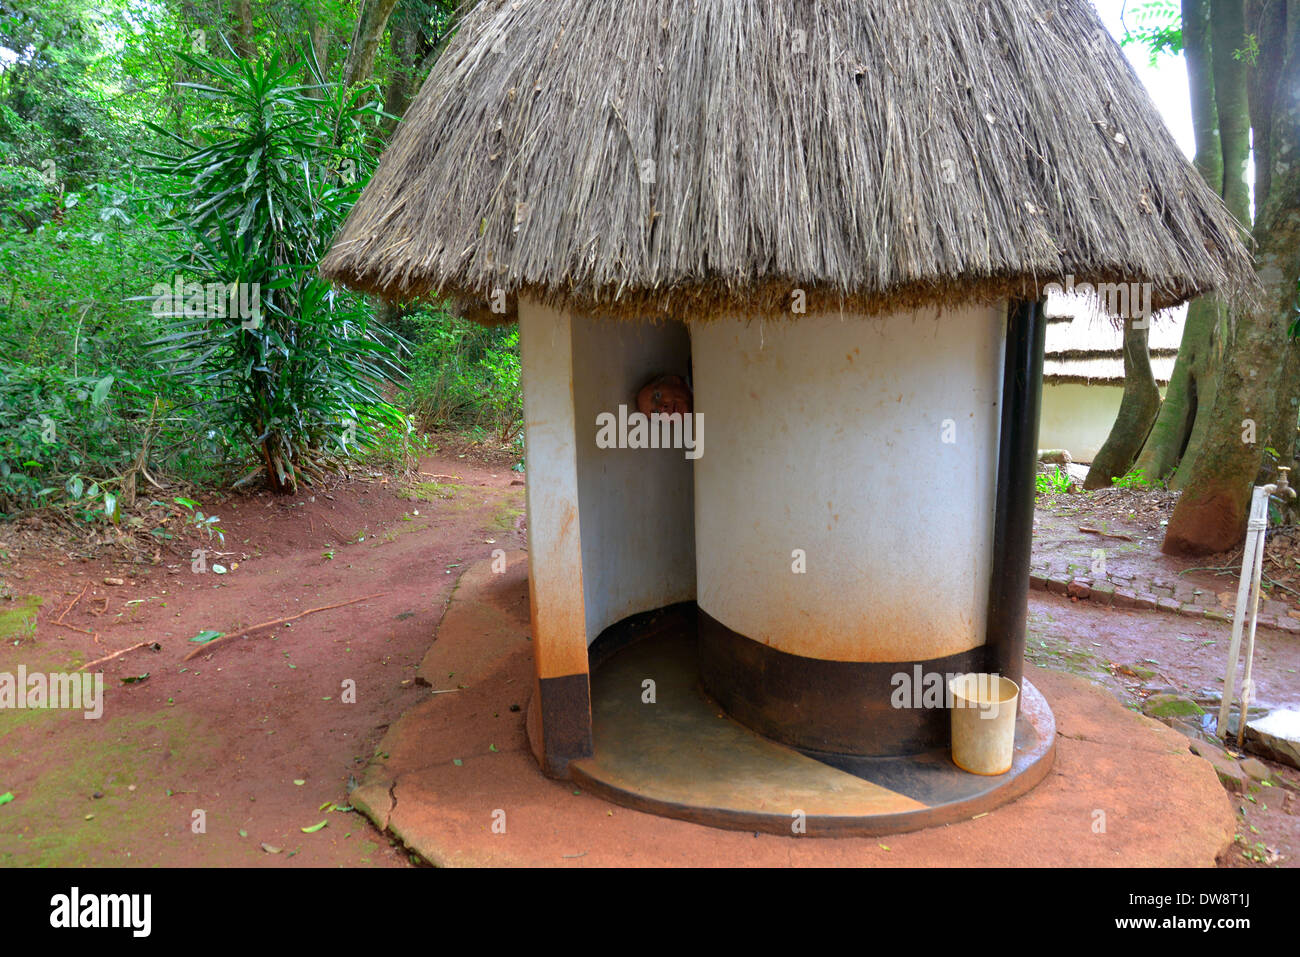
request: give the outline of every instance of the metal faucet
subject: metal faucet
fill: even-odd
[[[1279,466],[1277,471],[1280,473],[1276,483],[1270,487],[1272,495],[1279,495],[1289,500],[1295,500],[1297,496],[1296,490],[1291,487],[1289,483],[1289,477],[1290,467],[1283,467]]]

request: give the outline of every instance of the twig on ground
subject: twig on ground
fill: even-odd
[[[143,641],[103,657],[87,663],[74,670],[77,671],[83,671],[91,667],[114,659],[142,647],[151,646],[156,646],[157,642],[151,641]]]
[[[1265,575],[1261,575],[1261,580],[1267,583],[1270,587],[1274,587],[1282,589],[1290,594],[1300,598],[1300,592],[1281,583]]]
[[[92,636],[92,637],[97,644],[100,640],[97,632],[90,631],[67,623],[55,620],[49,623],[56,625],[85,634]]]
[[[1093,534],[1103,537],[1117,539],[1130,542],[1134,541],[1131,535],[1120,533],[1112,533],[1086,526],[1078,526],[1078,531]]]
[[[1176,573],[1180,577],[1192,572],[1201,571],[1211,572],[1217,575],[1226,574],[1238,574],[1240,570],[1240,566],[1226,565],[1228,566],[1218,566],[1196,567],[1184,569]]]
[[[290,616],[257,624],[214,639],[195,649],[185,656],[183,660],[187,661],[207,652],[218,643],[222,643],[238,637],[243,637],[253,632],[293,621],[314,613],[341,607],[383,596],[388,593],[377,593],[315,608]]]
[[[55,621],[55,623],[62,624],[63,620],[66,615],[77,603],[89,588],[89,583],[83,589],[81,593],[77,595],[58,617]]]

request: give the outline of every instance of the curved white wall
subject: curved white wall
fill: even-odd
[[[621,403],[634,413],[636,392],[655,374],[690,372],[690,336],[681,323],[639,323],[572,318],[573,390],[578,500],[581,523],[582,576],[588,645],[607,627],[631,615],[695,598],[694,511],[692,464],[680,449],[600,449],[596,443],[598,413],[617,413]]]
[[[1005,305],[875,318],[812,316],[781,323],[720,320],[692,328],[696,411],[705,416],[705,452],[695,464],[695,512],[698,600],[701,608],[736,632],[792,654],[839,661],[906,661],[951,655],[983,644],[992,540]],[[792,572],[794,549],[806,552],[807,573]]]

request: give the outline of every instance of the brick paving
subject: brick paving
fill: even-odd
[[[1212,577],[1159,553],[1158,543],[1150,538],[1121,546],[1116,542],[1078,532],[1075,520],[1041,515],[1035,524],[1034,549],[1031,564],[1031,588],[1109,607],[1157,611],[1192,618],[1231,622],[1235,611],[1237,576]],[[1257,626],[1300,635],[1300,606],[1261,595]],[[1097,562],[1097,550],[1113,552],[1115,557]],[[1105,575],[1095,574],[1104,568]]]

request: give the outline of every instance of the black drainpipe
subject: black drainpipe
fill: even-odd
[[[1013,301],[1008,305],[997,480],[994,519],[992,570],[987,618],[988,670],[1022,683],[1035,495],[1035,478],[1045,342],[1046,322],[1042,301]]]

